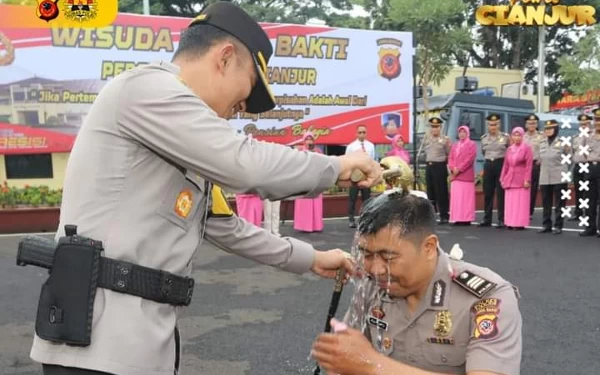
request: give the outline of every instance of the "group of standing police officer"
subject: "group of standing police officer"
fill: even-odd
[[[556,119],[546,121],[542,132],[538,131],[540,118],[533,113],[526,117],[524,123],[526,130],[523,140],[532,147],[534,158],[531,181],[530,217],[533,213],[537,199],[538,190],[541,190],[543,210],[542,228],[539,233],[561,234],[564,223],[563,212],[568,200],[564,198],[563,193],[572,182],[575,194],[575,208],[569,221],[578,221],[584,229],[579,236],[595,236],[600,226],[598,219],[598,208],[600,189],[600,107],[592,110],[592,115],[582,114],[578,116],[580,129],[579,133],[569,138],[559,136],[561,125]],[[499,182],[506,151],[511,143],[509,135],[501,131],[501,116],[493,113],[486,117],[488,132],[481,137],[481,144],[484,161],[483,173],[484,215],[483,219],[478,225],[482,227],[488,227],[492,225],[494,198],[497,204],[497,228],[505,228],[504,219],[504,190]],[[446,165],[450,151],[450,139],[441,133],[440,129],[443,122],[434,116],[429,122],[431,130],[423,142],[426,155],[426,180],[428,197],[439,213],[441,225],[447,223],[449,215],[449,194],[447,182],[448,174]],[[552,218],[552,210],[554,206],[554,222]]]

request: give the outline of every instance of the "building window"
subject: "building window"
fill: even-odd
[[[5,155],[5,161],[6,175],[7,179],[26,179],[49,178],[53,178],[53,173],[52,158],[51,154],[32,154],[30,155]]]

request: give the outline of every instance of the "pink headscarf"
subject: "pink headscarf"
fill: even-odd
[[[305,142],[308,137],[309,139],[309,137],[313,139],[314,142],[315,138],[312,132],[308,131],[306,131],[302,137],[302,142]],[[315,147],[311,150],[310,150],[303,144],[300,148],[300,150],[312,151],[314,152],[321,153],[321,151],[316,147],[316,143],[315,142]]]
[[[457,151],[467,144],[469,144],[473,142],[470,138],[470,130],[468,126],[467,125],[463,125],[458,128],[457,132],[458,134],[461,130],[466,132],[466,137],[463,139],[459,139],[459,141],[457,144]]]
[[[393,138],[391,142],[392,148],[386,155],[389,156],[397,156],[403,159],[406,163],[410,163],[410,155],[406,149],[402,148],[401,148],[397,145],[397,141],[400,139],[404,142],[402,135],[398,134],[396,134]]]
[[[306,131],[303,136],[302,139],[303,142],[309,137],[313,139],[314,141],[314,136],[311,131]]]
[[[519,158],[523,157],[526,151],[524,147],[520,147],[524,144],[523,139],[520,144],[513,143],[509,146],[509,150],[513,151],[512,152],[517,154],[516,156]],[[522,127],[516,127],[511,131],[511,135],[518,134],[519,134],[522,138],[525,132]]]

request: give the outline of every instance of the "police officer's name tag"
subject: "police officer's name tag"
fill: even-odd
[[[380,329],[387,331],[388,327],[388,323],[383,320],[377,318],[371,315],[369,315],[367,319],[367,323],[370,325],[378,327]]]

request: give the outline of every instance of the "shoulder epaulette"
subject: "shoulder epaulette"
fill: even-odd
[[[487,137],[488,134],[486,133],[487,134],[482,135],[480,139],[482,139],[486,137]]]
[[[477,275],[476,275],[469,271],[464,271],[452,279],[454,282],[470,293],[474,295],[479,298],[483,297],[498,285]]]

